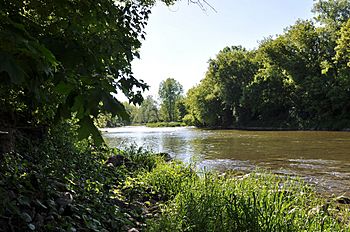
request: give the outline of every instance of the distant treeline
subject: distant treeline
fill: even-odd
[[[264,39],[256,50],[247,50],[240,46],[227,47],[220,51],[215,58],[209,61],[209,67],[204,79],[196,86],[189,90],[185,101],[188,113],[184,119],[188,124],[206,127],[274,127],[306,129],[339,129],[350,128],[350,1],[318,1],[314,6],[315,19],[309,20],[299,20],[281,35]]]
[[[152,127],[159,127],[183,125],[181,123],[183,118],[187,113],[183,93],[183,87],[179,82],[172,78],[168,78],[161,82],[158,91],[160,103],[159,103],[150,95],[146,97],[140,105],[129,104],[128,102],[124,102],[123,105],[130,118],[124,118],[116,116],[113,117],[112,114],[100,114],[94,123],[99,127],[115,127],[129,125],[146,124]]]
[[[165,79],[159,86],[160,105],[149,95],[140,106],[135,106],[125,103],[124,105],[130,116],[129,120],[121,120],[117,117],[109,118],[105,115],[100,118],[101,125],[113,126],[142,123],[167,122],[175,121],[200,127],[233,128],[276,128],[299,129],[330,129],[334,130],[350,128],[350,0],[331,1],[321,0],[315,3],[313,10],[315,17],[310,20],[299,20],[293,25],[285,29],[284,34],[263,39],[256,50],[248,50],[240,46],[226,47],[217,54],[215,58],[209,60],[209,66],[205,76],[198,85],[189,90],[185,96],[182,95],[182,85],[172,78]]]

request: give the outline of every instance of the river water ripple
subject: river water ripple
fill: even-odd
[[[132,144],[159,152],[167,152],[175,158],[188,162],[195,162],[199,168],[222,170],[234,170],[246,172],[254,170],[258,167],[270,170],[275,173],[294,176],[298,176],[315,185],[319,190],[337,194],[350,193],[350,132],[302,131],[248,131],[226,130],[204,130],[193,128],[149,128],[140,126],[136,127],[106,128],[102,129],[104,137],[108,144],[113,147],[124,148]]]

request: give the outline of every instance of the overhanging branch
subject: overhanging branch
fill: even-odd
[[[209,3],[205,0],[188,0],[188,3],[192,3],[198,5],[203,11],[207,11],[208,7],[216,13],[217,13],[216,9]]]

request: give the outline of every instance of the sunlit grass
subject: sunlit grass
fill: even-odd
[[[148,221],[148,231],[349,231],[347,220],[350,212],[338,208],[319,196],[311,187],[299,180],[275,175],[268,173],[254,173],[240,177],[221,176],[215,173],[209,172],[200,177],[195,174],[192,169],[181,164],[170,164],[162,163],[151,171],[140,177],[145,185],[149,185],[154,191],[168,197],[169,201],[163,205],[161,216]]]

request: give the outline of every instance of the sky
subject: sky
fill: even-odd
[[[310,19],[314,16],[311,11],[314,0],[207,0],[216,12],[207,7],[206,12],[193,4],[188,4],[187,0],[183,0],[170,7],[158,2],[156,6],[152,9],[152,13],[146,27],[146,38],[143,42],[140,51],[141,58],[132,62],[134,76],[145,81],[150,87],[149,91],[144,92],[144,96],[153,95],[157,100],[160,81],[170,77],[176,79],[184,88],[184,93],[197,84],[204,78],[208,65],[208,60],[215,57],[218,52],[227,46],[241,45],[248,49],[253,49],[258,47],[260,41],[267,37],[282,34],[284,29],[292,25],[299,19]]]

